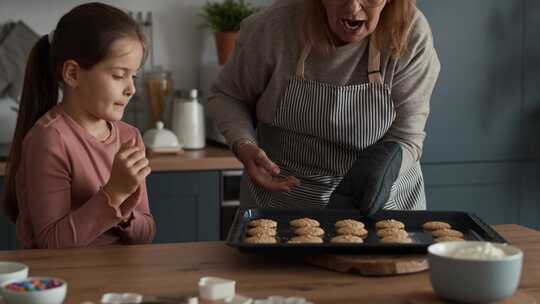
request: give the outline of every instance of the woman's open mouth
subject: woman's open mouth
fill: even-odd
[[[355,31],[359,29],[364,25],[365,21],[366,20],[360,20],[344,19],[345,18],[341,19],[341,22],[345,29],[349,31]]]

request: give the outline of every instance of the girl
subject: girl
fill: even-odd
[[[151,242],[155,233],[155,224],[149,209],[145,180],[150,172],[141,137],[137,129],[121,121],[125,108],[135,91],[133,79],[143,60],[144,48],[144,37],[139,27],[129,16],[120,10],[104,4],[90,3],[76,7],[61,18],[55,30],[38,41],[31,51],[27,65],[18,119],[7,168],[5,198],[4,203],[11,220],[16,220],[17,237],[25,248],[56,248],[94,246],[113,244],[134,244]],[[59,89],[63,92],[59,101]]]

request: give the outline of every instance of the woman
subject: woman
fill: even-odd
[[[399,175],[392,187],[385,209],[426,209],[424,185],[419,161],[425,136],[424,130],[429,111],[429,102],[440,68],[429,25],[412,0],[284,0],[243,22],[234,54],[225,66],[215,84],[208,102],[208,110],[246,169],[247,174],[241,192],[242,205],[291,208],[326,207],[331,194],[363,150],[379,142],[396,142],[403,152]]]

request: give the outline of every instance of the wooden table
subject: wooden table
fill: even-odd
[[[198,279],[203,276],[217,276],[236,280],[238,293],[258,298],[265,298],[270,295],[297,296],[306,298],[317,303],[406,303],[410,297],[421,292],[432,292],[427,272],[403,276],[376,278],[337,273],[306,265],[300,262],[289,259],[263,259],[251,255],[243,254],[221,242],[212,243],[191,243],[60,250],[35,250],[0,252],[0,260],[20,261],[30,266],[30,275],[56,276],[68,280],[69,288],[66,303],[79,303],[90,300],[97,303],[104,292],[137,292],[145,295],[162,296],[196,295]],[[524,250],[524,266],[520,289],[540,300],[540,232],[515,225],[501,225],[494,228],[513,244]]]

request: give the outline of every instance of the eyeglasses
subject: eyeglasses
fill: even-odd
[[[356,1],[360,2],[360,5],[365,8],[372,8],[380,6],[386,2],[386,0],[327,0],[327,3],[331,5],[339,6],[344,5],[350,2],[351,1]]]

